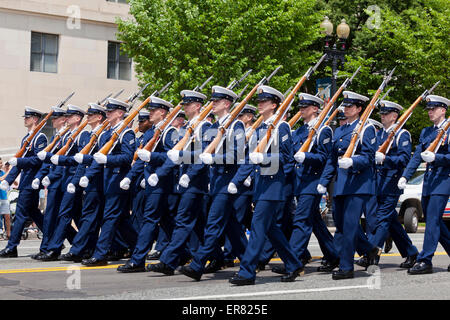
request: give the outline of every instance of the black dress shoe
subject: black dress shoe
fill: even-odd
[[[47,253],[43,255],[42,255],[38,258],[35,260],[44,261],[57,261],[60,254],[54,251],[51,251]]]
[[[304,274],[304,268],[302,267],[292,272],[288,273],[285,275],[281,277],[281,282],[294,282],[297,277]]]
[[[202,275],[203,274],[194,270],[194,269],[189,266],[182,266],[180,270],[179,271],[183,274],[197,281],[200,281]]]
[[[211,261],[210,262],[210,263],[206,266],[204,274],[214,273],[220,270],[224,267],[224,261],[222,260],[220,261],[215,259]]]
[[[433,270],[432,265],[427,264],[424,262],[417,262],[412,268],[408,269],[408,272],[406,273],[413,275],[425,274],[429,274],[433,272]]]
[[[108,265],[108,261],[105,259],[98,259],[94,257],[92,257],[88,259],[83,259],[81,263],[86,266],[103,266]]]
[[[312,260],[312,258],[310,257],[305,257],[300,259],[302,263],[303,267],[304,266],[311,262]]]
[[[39,260],[41,256],[45,255],[45,252],[40,251],[40,252],[31,256],[31,259],[35,260]]]
[[[123,250],[121,250],[117,251],[109,252],[106,257],[106,260],[109,261],[118,261],[125,258],[127,251]]]
[[[339,266],[339,259],[335,259],[337,260],[331,261],[331,262],[327,260],[320,266],[317,269],[318,272],[332,272],[335,268]]]
[[[147,255],[147,260],[159,260],[159,259],[161,255],[161,251],[154,251],[154,252]]]
[[[404,268],[408,269],[413,267],[416,262],[417,256],[419,254],[414,254],[416,255],[408,256],[404,262],[400,264],[400,268]]]
[[[17,248],[12,249],[6,248],[0,251],[0,258],[11,258],[18,257]]]
[[[236,275],[229,279],[229,281],[230,283],[238,286],[249,285],[254,285],[255,283],[255,279],[250,279],[244,278],[238,275]]]
[[[258,262],[256,269],[256,273],[260,272],[261,271],[265,270],[266,263],[262,262]]]
[[[144,272],[146,271],[145,266],[146,265],[138,265],[132,262],[128,261],[123,265],[119,266],[117,269],[118,272],[125,273]]]
[[[232,259],[225,259],[224,262],[224,267],[229,268],[230,268],[234,267],[235,263],[234,265],[234,260]]]
[[[83,259],[82,257],[74,254],[70,252],[69,252],[65,254],[61,254],[58,258],[58,260],[63,261],[68,261],[80,263]]]
[[[359,259],[356,261],[355,260],[355,264],[357,264],[359,266],[363,267],[367,269],[370,264],[369,259],[365,254],[364,256],[363,256]]]
[[[154,264],[150,264],[146,266],[147,271],[154,272],[162,273],[166,275],[172,275],[174,274],[174,270],[167,265],[161,262],[160,263]]]
[[[354,274],[353,270],[346,271],[339,269],[338,271],[334,271],[332,274],[332,279],[334,280],[349,279],[354,278]]]
[[[385,243],[384,250],[385,253],[389,253],[390,249],[391,250],[393,246],[393,240],[391,236],[390,236],[386,239]]]
[[[275,266],[272,268],[272,272],[279,274],[285,275],[289,273],[286,270],[284,265],[280,266]]]
[[[378,247],[375,247],[368,253],[369,265],[378,265],[379,261],[382,251],[382,249]]]

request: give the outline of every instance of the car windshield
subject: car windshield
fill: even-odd
[[[422,172],[416,172],[415,177],[408,181],[408,184],[413,185],[418,185],[422,183],[424,179],[424,173]]]

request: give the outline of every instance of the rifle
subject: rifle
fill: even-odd
[[[109,120],[105,120],[102,124],[101,127],[92,133],[89,143],[85,145],[81,151],[79,153],[84,155],[89,154],[97,141],[100,134],[107,128],[109,124]]]
[[[192,135],[196,128],[209,114],[211,112],[213,104],[211,100],[203,109],[200,113],[196,118],[195,122],[194,122],[188,127],[184,136],[172,149],[173,150],[179,151],[183,150],[190,140],[191,135]],[[226,88],[232,90],[236,87],[249,75],[252,70],[251,69],[243,75],[241,79],[237,80],[233,80]]]
[[[120,135],[128,126],[131,121],[136,117],[140,110],[148,104],[151,99],[151,95],[143,101],[141,105],[127,116],[123,121],[120,127],[116,130],[114,130],[110,139],[98,152],[106,155],[110,152],[112,148],[115,144]],[[162,88],[158,92],[158,90],[153,93],[153,96],[159,96],[163,92],[170,86],[172,82],[169,82]],[[138,93],[126,100],[129,102],[133,102],[141,94],[143,90],[147,85],[142,89]]]
[[[424,91],[404,113],[400,116],[392,130],[391,129],[386,140],[379,148],[377,151],[384,154],[387,154],[391,146],[395,136],[401,129],[412,114],[414,110],[419,104],[423,100],[436,88],[440,81],[437,81],[431,89]]]
[[[361,68],[362,67],[358,67],[358,68],[349,79],[348,77],[344,82],[329,101],[322,111],[319,115],[316,122],[309,132],[307,138],[300,148],[298,152],[309,152],[312,147],[312,142],[318,131],[332,107],[344,89],[346,89],[348,85],[352,82],[354,78]]]
[[[67,125],[66,127],[62,129],[57,132],[54,139],[50,144],[46,146],[43,151],[48,152],[52,152],[54,149],[58,141],[68,132],[70,128]]]
[[[161,138],[161,135],[164,131],[174,120],[181,110],[182,106],[180,102],[166,117],[162,124],[157,124],[155,128],[153,136],[147,143],[143,148],[148,151],[154,151],[154,150]],[[202,84],[200,86],[196,86],[193,91],[200,91],[209,83],[213,76],[211,76]],[[138,159],[137,150],[134,155],[134,161]]]
[[[429,151],[435,153],[437,152],[439,147],[444,140],[446,135],[446,133],[450,128],[450,116],[448,119],[447,117],[446,123],[437,130],[439,130],[435,139],[429,146],[426,150],[427,151]]]
[[[44,126],[53,113],[52,109],[40,122],[24,142],[20,150],[15,154],[15,158],[21,158],[25,153],[28,146],[36,135],[37,135]],[[59,103],[59,104],[55,107],[60,108],[73,96],[75,92],[72,92],[67,98]]]
[[[139,91],[132,95],[124,102],[129,103],[130,103],[130,110],[134,105],[135,101],[140,97],[143,92],[150,84],[151,83],[147,83],[144,87],[142,87]],[[165,92],[166,87],[162,87],[164,88],[160,90],[162,92],[158,93],[161,94],[164,90]],[[156,91],[151,95],[155,95],[154,94],[159,91]]]
[[[343,157],[344,158],[349,158],[354,154],[357,145],[358,139],[364,127],[366,122],[370,116],[376,105],[379,100],[377,100],[379,96],[386,86],[391,79],[396,67],[394,67],[388,75],[383,81],[372,98],[369,104],[366,108],[361,117],[357,126],[354,131],[349,145]]]
[[[277,110],[274,121],[270,123],[269,127],[265,136],[259,143],[253,152],[257,152],[261,153],[265,151],[267,146],[269,145],[269,141],[271,140],[272,132],[284,116],[290,106],[292,101],[295,97],[296,93],[307,79],[309,79],[312,74],[319,66],[328,54],[324,54],[315,65],[314,67],[310,67],[306,73],[302,77],[295,86],[288,96],[283,102]]]

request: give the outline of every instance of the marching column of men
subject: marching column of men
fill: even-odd
[[[199,281],[205,273],[216,272],[233,263],[236,257],[240,262],[239,270],[229,281],[236,285],[254,284],[257,275],[275,251],[285,265],[273,267],[272,272],[282,274],[281,281],[290,283],[302,274],[310,256],[307,250],[310,237],[314,231],[324,256],[318,271],[331,273],[334,280],[354,278],[355,251],[363,257],[355,263],[366,268],[379,263],[382,246],[390,234],[405,261],[399,267],[408,269],[408,274],[432,273],[432,258],[439,241],[450,254],[450,233],[442,218],[450,193],[450,142],[448,129],[435,151],[426,150],[447,123],[446,114],[450,101],[442,96],[428,95],[426,107],[434,126],[423,129],[413,156],[410,132],[403,129],[397,133],[387,153],[376,152],[396,123],[403,108],[395,102],[380,100],[382,129],[378,130],[368,121],[364,127],[351,157],[343,157],[369,98],[351,91],[344,91],[343,111],[336,116],[341,125],[334,131],[328,126],[320,126],[307,152],[299,152],[318,118],[324,100],[306,93],[299,93],[299,104],[304,124],[294,131],[284,120],[275,126],[266,149],[254,152],[256,145],[265,137],[275,118],[277,109],[285,97],[274,88],[262,84],[257,91],[257,108],[247,105],[227,129],[223,139],[213,154],[204,152],[230,118],[230,110],[237,96],[231,89],[213,85],[211,97],[212,111],[217,120],[212,124],[206,116],[199,120],[207,95],[191,90],[181,91],[184,116],[177,115],[168,126],[162,126],[174,106],[169,102],[151,95],[148,110],[139,112],[139,139],[131,128],[119,131],[129,104],[109,97],[105,107],[90,102],[87,112],[71,104],[65,110],[54,107],[51,121],[57,133],[50,139],[51,151],[44,133],[36,134],[23,156],[8,161],[13,167],[0,185],[5,191],[20,174],[19,195],[14,225],[6,248],[0,251],[0,257],[18,257],[17,248],[26,219],[31,218],[43,232],[40,251],[31,258],[43,261],[57,260],[79,262],[87,266],[107,265],[109,253],[119,248],[131,252],[130,260],[116,269],[122,273],[149,271],[172,275],[179,266],[182,274]],[[422,199],[426,222],[423,250],[419,252],[399,222],[396,207],[400,195],[422,161],[426,162]],[[336,230],[333,238],[320,214],[320,201],[333,182],[332,209]],[[22,145],[36,127],[44,113],[26,106],[24,124],[29,132],[22,141]],[[47,206],[43,216],[38,208],[39,192],[44,186],[47,191]],[[156,240],[159,263],[146,265],[145,261]],[[247,136],[257,111],[264,119],[247,142]],[[118,138],[108,154],[100,152],[115,134]],[[178,143],[192,127],[194,131],[187,144],[179,148]],[[143,147],[159,133],[159,138],[150,151]],[[366,234],[359,223],[363,212],[367,218]],[[292,197],[286,194],[288,178],[292,177]],[[71,249],[62,255],[65,239],[71,243]],[[94,137],[96,142],[86,153],[85,148]],[[296,204],[295,210],[288,210],[294,196]],[[82,129],[87,123],[92,131]],[[110,126],[101,128],[107,121]]]

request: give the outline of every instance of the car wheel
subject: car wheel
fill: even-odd
[[[404,224],[405,230],[409,233],[416,233],[418,228],[419,218],[418,209],[415,207],[409,207],[405,210],[404,217]]]

